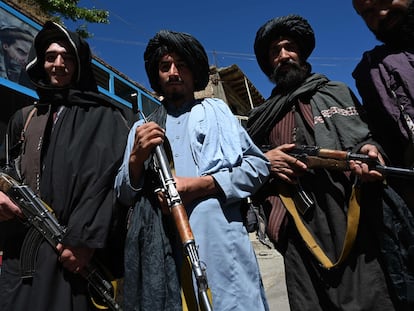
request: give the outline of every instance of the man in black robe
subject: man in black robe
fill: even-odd
[[[263,189],[261,201],[268,217],[267,233],[284,257],[286,281],[291,311],[374,310],[393,310],[384,275],[377,259],[378,249],[369,225],[371,219],[375,218],[375,204],[366,206],[356,200],[355,191],[364,194],[357,176],[367,181],[383,178],[378,172],[370,171],[366,164],[350,161],[351,173],[318,168],[311,169],[303,162],[288,153],[296,146],[307,145],[330,149],[364,153],[375,159],[379,153],[367,127],[361,120],[355,107],[357,99],[344,83],[331,81],[323,75],[311,72],[311,66],[307,61],[315,46],[314,32],[306,20],[295,14],[269,20],[258,30],[254,46],[257,60],[262,70],[276,86],[273,90],[270,98],[262,105],[252,111],[247,124],[248,131],[256,144],[270,150],[265,153],[271,163],[271,180]]]
[[[102,252],[106,246],[115,211],[113,188],[114,179],[121,161],[129,128],[125,117],[120,109],[99,94],[92,70],[91,53],[88,44],[76,34],[53,22],[47,22],[35,38],[26,70],[40,98],[32,107],[17,111],[9,123],[10,155],[20,178],[51,207],[59,223],[66,228],[66,233],[55,249],[45,241],[39,246],[33,274],[22,279],[19,262],[25,251],[22,247],[27,231],[20,218],[22,212],[0,191],[0,224],[4,240],[2,269],[0,277],[0,310],[76,311],[93,310],[86,280],[80,275],[93,257]]]

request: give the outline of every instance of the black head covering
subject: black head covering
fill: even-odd
[[[76,33],[69,31],[62,26],[54,22],[48,21],[35,37],[34,43],[29,54],[28,64],[26,66],[26,70],[29,77],[36,87],[45,89],[49,89],[49,78],[44,69],[45,52],[51,43],[55,42],[64,41],[69,44],[75,57],[77,64],[76,76],[70,88],[71,88],[83,91],[98,91],[96,81],[93,74],[91,61],[92,57],[88,43],[84,40]],[[57,87],[51,87],[55,89]]]
[[[207,54],[199,41],[191,35],[185,33],[175,32],[167,30],[161,30],[150,40],[144,53],[145,67],[152,89],[162,95],[162,91],[159,82],[158,68],[159,60],[167,53],[178,53],[189,67],[194,76],[195,87],[195,91],[203,90],[207,86],[209,79],[209,66]]]
[[[269,77],[273,71],[268,59],[269,48],[272,41],[282,36],[292,38],[298,45],[301,53],[300,57],[305,61],[310,55],[315,47],[315,38],[313,30],[307,20],[300,16],[294,14],[272,19],[265,23],[257,32],[254,45],[254,49],[258,63],[263,72]]]

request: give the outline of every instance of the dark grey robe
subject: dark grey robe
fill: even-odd
[[[371,218],[377,218],[376,204],[361,206],[361,215],[357,237],[349,256],[339,267],[328,270],[322,268],[305,244],[290,216],[282,239],[278,241],[277,247],[284,257],[287,288],[291,310],[327,311],[338,310],[394,310],[389,296],[384,275],[377,258],[379,251],[375,235],[371,233],[372,223]],[[322,75],[313,74],[297,89],[286,95],[277,94],[276,89],[267,102],[252,112],[248,122],[248,131],[257,145],[270,144],[269,135],[275,125],[299,102],[310,105],[313,117],[310,124],[305,117],[295,108],[296,145],[316,145],[322,148],[356,151],[365,143],[373,143],[368,128],[361,120],[355,108],[356,98],[344,83],[330,81]],[[301,179],[302,186],[316,204],[302,219],[321,247],[332,262],[336,262],[340,255],[344,241],[347,219],[348,204],[352,186],[352,180],[342,172],[335,172],[322,169],[309,170]],[[263,196],[277,195],[272,184],[282,182],[274,178],[266,188],[272,191]],[[293,143],[286,141],[282,143]]]

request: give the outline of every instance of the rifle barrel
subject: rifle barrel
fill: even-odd
[[[382,165],[378,160],[370,157],[366,154],[353,153],[346,151],[328,149],[324,149],[317,146],[305,146],[296,147],[287,153],[308,165],[309,168],[322,168],[334,170],[341,170],[345,171],[350,169],[348,164],[349,160],[360,161],[369,165],[370,169],[377,170],[385,176],[409,179],[414,179],[414,169],[395,167]]]
[[[414,179],[414,169],[409,169],[396,167],[392,167],[381,165],[376,165],[375,170],[379,171],[380,172],[384,175],[386,176],[402,178],[409,179]]]
[[[213,311],[212,306],[207,293],[209,291],[205,269],[201,268],[201,263],[195,241],[186,210],[180,195],[177,190],[171,168],[163,145],[159,145],[155,147],[153,160],[156,167],[157,167],[159,178],[163,185],[171,213],[182,243],[184,251],[189,259],[193,273],[197,282],[199,297],[199,306],[201,311]],[[139,111],[145,123],[149,121],[141,111]]]

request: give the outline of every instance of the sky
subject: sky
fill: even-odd
[[[268,79],[260,69],[255,58],[253,46],[257,30],[270,19],[289,14],[297,14],[307,19],[315,32],[316,40],[316,47],[308,60],[312,66],[313,72],[322,73],[332,80],[343,81],[358,95],[351,73],[365,51],[369,50],[379,43],[368,29],[360,16],[354,11],[351,0],[290,0],[286,1],[270,0],[238,0],[182,1],[148,0],[144,1],[134,0],[81,0],[78,6],[101,9],[109,11],[109,24],[89,24],[88,29],[92,36],[88,41],[94,54],[134,81],[151,90],[144,68],[143,55],[147,43],[159,30],[164,29],[190,33],[202,43],[208,55],[210,64],[219,67],[225,67],[236,64],[264,97],[268,98],[274,85]],[[66,20],[66,26],[74,30],[78,24]]]

